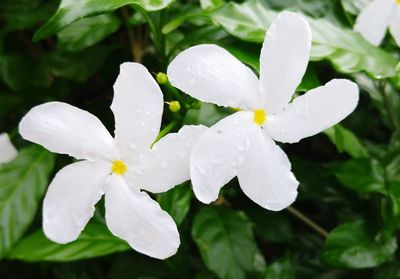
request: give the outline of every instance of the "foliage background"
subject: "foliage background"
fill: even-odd
[[[0,6],[0,132],[8,132],[20,152],[16,160],[0,167],[0,278],[341,278],[400,278],[400,265],[397,247],[400,222],[400,120],[399,73],[396,69],[400,52],[389,34],[380,48],[373,47],[351,30],[356,15],[370,0],[249,0],[234,3],[221,0],[184,1],[164,0],[61,0],[2,0]],[[262,209],[245,197],[234,178],[222,191],[220,198],[210,207],[197,202],[191,192],[190,183],[186,183],[156,197],[162,207],[171,214],[179,226],[182,244],[177,255],[165,261],[155,260],[135,252],[122,241],[112,236],[105,227],[103,201],[99,203],[94,217],[78,240],[66,245],[58,245],[46,239],[41,230],[41,203],[48,184],[57,170],[72,161],[66,156],[56,156],[21,139],[17,131],[18,121],[32,107],[50,100],[64,101],[96,114],[112,132],[113,119],[109,106],[112,99],[112,86],[123,61],[141,61],[152,73],[165,72],[169,62],[180,51],[192,45],[203,43],[218,43],[257,71],[259,52],[266,28],[281,9],[301,12],[307,16],[313,29],[312,60],[302,83],[297,90],[299,94],[337,77],[354,79],[361,88],[361,99],[357,110],[340,125],[293,145],[282,145],[293,165],[293,170],[300,183],[299,197],[292,208],[276,213]],[[183,124],[212,124],[232,112],[212,105],[199,103],[164,83],[162,87],[165,101],[179,100],[183,106],[179,112],[172,113],[166,104],[163,122],[164,131],[175,131]]]

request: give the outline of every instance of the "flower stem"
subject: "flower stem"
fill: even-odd
[[[180,123],[179,122],[177,119],[175,119],[172,121],[166,126],[162,129],[155,140],[151,146],[151,149],[156,142],[157,142],[168,133],[176,126]]]
[[[303,222],[315,231],[325,238],[327,237],[329,233],[319,225],[309,218],[304,214],[295,208],[291,206],[286,209],[286,210],[292,214],[294,216]]]

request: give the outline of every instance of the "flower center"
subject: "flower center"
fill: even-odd
[[[395,0],[396,3],[400,5],[400,0]]]
[[[266,118],[267,120],[266,114],[264,109],[255,109],[254,112],[254,119],[253,119],[256,124],[260,126],[266,121]]]
[[[118,175],[121,175],[125,173],[127,169],[127,167],[123,161],[121,160],[114,160],[112,166],[112,172]]]

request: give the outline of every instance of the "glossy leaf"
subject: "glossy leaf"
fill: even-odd
[[[108,13],[126,5],[138,5],[148,11],[154,11],[162,9],[166,7],[174,1],[172,0],[84,0],[80,1],[62,0],[58,9],[53,17],[35,33],[33,40],[36,41],[46,38],[58,32],[67,26],[79,19],[104,13]]]
[[[358,219],[358,221],[346,223],[337,227],[331,232],[326,240],[321,254],[321,258],[323,262],[332,266],[354,268],[367,268],[377,266],[390,259],[397,249],[396,238],[394,237],[379,239],[381,237],[375,237],[368,229],[364,221]]]
[[[341,164],[335,172],[335,174],[339,181],[345,186],[356,191],[363,193],[374,192],[378,192],[386,194],[384,171],[383,165],[378,161],[374,159],[368,158],[361,159],[355,159],[349,160]]]
[[[15,160],[10,163],[0,167],[0,258],[21,238],[33,220],[46,189],[48,185],[48,178],[53,168],[54,158],[52,154],[38,146],[31,146],[31,147],[21,150]]]
[[[204,262],[209,269],[216,273],[219,278],[246,278],[246,273],[251,272],[254,268],[253,264],[260,256],[258,249],[255,242],[252,230],[252,226],[247,217],[242,213],[222,208],[211,207],[207,207],[200,210],[196,216],[192,228],[192,235],[201,253]]]
[[[338,71],[344,73],[353,73],[361,71],[365,71],[376,78],[383,78],[393,76],[397,74],[394,69],[396,65],[396,61],[392,55],[380,49],[369,44],[357,33],[349,29],[337,26],[324,19],[313,19],[308,17],[307,19],[311,25],[313,37],[313,45],[311,53],[311,59],[315,61],[326,59],[329,60]],[[250,0],[241,4],[229,3],[211,14],[212,18],[224,28],[229,33],[243,40],[260,43],[264,40],[266,30],[275,18],[278,13],[270,9],[261,1],[257,0]]]
[[[58,41],[60,48],[69,51],[79,51],[91,46],[99,42],[114,32],[120,27],[121,23],[120,19],[116,16],[112,14],[105,14],[97,16],[86,18],[79,20],[73,23],[58,33]]]
[[[325,134],[327,135],[331,142],[335,144],[337,149],[340,153],[345,152],[354,158],[364,158],[368,156],[368,152],[361,141],[360,141],[352,131],[346,128],[339,124],[324,131]]]
[[[157,197],[157,200],[163,210],[167,211],[175,221],[177,225],[180,225],[185,218],[189,211],[193,195],[189,186],[188,183],[185,183],[172,189],[167,192],[159,194]]]
[[[111,234],[104,224],[89,223],[76,241],[66,244],[58,244],[47,239],[42,230],[37,231],[25,238],[21,240],[18,244],[7,256],[10,259],[16,259],[30,262],[43,261],[71,261],[97,257],[106,255],[117,252],[124,251],[131,249],[127,243]]]

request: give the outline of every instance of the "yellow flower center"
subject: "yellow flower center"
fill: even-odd
[[[121,160],[114,160],[112,166],[112,172],[118,175],[122,175],[123,174],[127,171],[127,167],[123,161]]]
[[[266,120],[267,119],[266,114],[264,109],[257,109],[255,110],[254,111],[254,121],[256,124],[261,126]]]
[[[400,0],[395,0],[396,3],[400,5]]]

